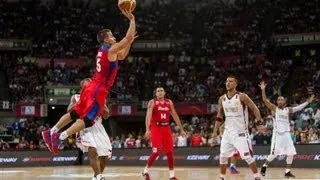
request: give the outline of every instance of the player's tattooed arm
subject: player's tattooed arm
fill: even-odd
[[[262,120],[261,115],[259,110],[253,101],[249,98],[247,94],[243,93],[241,93],[240,96],[240,101],[244,103],[254,114],[255,116],[255,120],[257,124],[262,124]]]
[[[299,105],[295,107],[289,107],[289,113],[296,113],[294,112],[300,111],[306,107],[315,100],[315,95],[311,95],[306,102]]]
[[[174,105],[172,101],[170,100],[171,111],[170,113],[173,118],[173,119],[175,122],[179,127],[182,135],[185,136],[186,136],[186,134],[184,130],[180,119],[174,107]]]
[[[267,85],[263,80],[259,85],[260,88],[262,92],[262,98],[264,103],[271,112],[272,110],[272,112],[276,110],[276,106],[270,102],[266,95],[265,89]]]
[[[153,99],[152,101],[151,99],[148,103],[148,107],[146,115],[145,123],[146,127],[145,137],[148,138],[150,137],[150,123],[153,111],[154,103]]]
[[[218,105],[217,114],[215,121],[215,124],[213,132],[213,136],[216,137],[218,133],[220,127],[222,123],[223,117],[224,112],[223,114],[222,100],[223,96],[221,96],[218,101]]]
[[[70,98],[70,102],[67,108],[67,112],[71,112],[76,103],[75,96],[76,95],[72,95],[71,100]]]

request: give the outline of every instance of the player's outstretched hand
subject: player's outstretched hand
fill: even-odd
[[[263,81],[259,84],[259,86],[261,89],[262,90],[266,88],[267,84]]]
[[[310,104],[311,103],[315,100],[315,95],[313,93],[308,99],[308,103]]]
[[[146,139],[150,139],[150,130],[149,130],[145,132],[145,137]]]
[[[135,18],[133,14],[131,12],[124,10],[120,11],[123,13],[121,14],[124,14],[130,21],[134,19]]]

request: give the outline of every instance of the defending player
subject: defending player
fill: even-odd
[[[167,157],[168,164],[169,168],[169,172],[170,180],[177,180],[174,173],[173,143],[172,134],[170,127],[170,115],[172,116],[174,121],[179,127],[183,136],[187,136],[180,121],[179,117],[176,112],[173,104],[171,100],[164,97],[165,93],[164,88],[158,87],[156,90],[156,98],[149,101],[148,106],[146,117],[146,131],[145,135],[148,139],[151,135],[152,153],[149,158],[147,164],[142,174],[145,180],[150,180],[149,169],[152,165],[159,155],[160,151],[163,150]]]
[[[296,153],[296,149],[295,149],[293,141],[290,134],[290,125],[289,114],[294,113],[303,109],[310,103],[315,99],[313,94],[308,100],[308,101],[295,107],[286,107],[286,101],[284,97],[280,96],[277,99],[277,106],[273,104],[267,99],[265,90],[266,86],[265,82],[261,82],[259,85],[262,91],[262,97],[263,101],[267,107],[275,116],[273,124],[273,134],[272,138],[270,155],[268,156],[266,161],[263,165],[261,169],[261,175],[265,177],[267,167],[271,161],[275,159],[279,155],[287,155],[286,163],[287,161],[287,167],[285,173],[285,178],[295,177],[290,170],[292,166],[293,157]]]
[[[247,162],[254,175],[255,180],[260,180],[260,176],[254,159],[253,158],[251,142],[249,135],[248,126],[248,107],[252,110],[255,116],[256,123],[262,123],[261,115],[259,110],[252,100],[244,93],[238,92],[236,91],[237,83],[237,79],[233,76],[229,76],[226,81],[226,85],[227,93],[223,95],[219,98],[218,109],[218,113],[216,119],[213,135],[216,136],[224,114],[225,116],[225,129],[223,134],[221,143],[220,148],[220,179],[224,180],[228,163],[228,158],[234,155],[235,152],[238,151],[242,159]]]
[[[42,133],[45,143],[49,145],[49,150],[56,154],[59,152],[59,146],[63,140],[81,130],[90,127],[95,123],[95,119],[97,116],[101,116],[106,99],[109,93],[109,89],[112,87],[118,71],[118,60],[122,60],[126,57],[135,38],[136,30],[135,19],[132,13],[121,11],[131,22],[126,35],[120,42],[116,42],[115,38],[110,30],[104,29],[98,32],[97,39],[101,46],[96,57],[96,71],[91,81],[85,85],[81,92],[80,100],[71,112],[62,116],[58,122],[50,131],[51,132],[46,131]],[[68,129],[60,134],[58,131],[62,128],[64,124],[68,123],[70,119],[76,122]]]

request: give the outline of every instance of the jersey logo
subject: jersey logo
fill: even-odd
[[[159,101],[156,101],[155,104],[158,105],[159,103]]]

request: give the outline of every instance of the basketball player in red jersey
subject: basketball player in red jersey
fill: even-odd
[[[174,174],[173,146],[172,133],[170,127],[170,115],[172,116],[175,122],[179,127],[183,136],[187,136],[183,128],[180,120],[178,115],[175,110],[174,106],[171,100],[164,98],[165,94],[164,88],[158,87],[156,90],[156,98],[149,101],[148,106],[146,117],[146,131],[145,135],[147,139],[151,136],[152,149],[152,153],[148,160],[147,165],[144,170],[142,174],[145,180],[150,180],[149,169],[157,158],[161,149],[163,150],[167,157],[169,169],[170,180],[177,180]]]
[[[101,116],[106,99],[109,93],[109,89],[112,87],[117,74],[118,66],[118,60],[122,60],[126,57],[135,38],[136,30],[135,18],[133,14],[126,11],[121,12],[129,19],[130,23],[126,36],[119,42],[117,42],[110,29],[104,29],[98,32],[97,37],[98,42],[101,44],[96,57],[96,68],[95,73],[91,81],[85,85],[81,91],[80,97],[80,101],[77,103],[72,111],[62,116],[56,125],[49,131],[44,131],[42,135],[45,142],[51,151],[56,155],[59,151],[59,146],[63,140],[85,128],[90,127],[94,124],[94,120],[97,116]],[[71,120],[76,121],[72,126],[60,134],[58,131]]]

